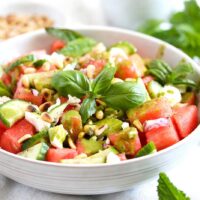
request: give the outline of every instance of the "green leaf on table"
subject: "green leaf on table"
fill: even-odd
[[[25,64],[29,63],[34,62],[34,55],[30,54],[31,55],[27,55],[25,56],[20,58],[14,62],[10,64],[10,65],[5,68],[5,72],[7,73],[17,67],[23,64]]]
[[[90,117],[96,112],[96,102],[94,98],[88,98],[84,99],[84,100],[81,105],[80,112],[82,119],[83,123],[87,123],[86,122],[89,118]]]
[[[62,29],[50,27],[45,29],[48,34],[53,36],[66,42],[66,43],[77,39],[80,38],[84,37],[83,35],[75,31],[68,29]]]
[[[109,63],[108,65],[104,67],[104,68],[100,73],[94,80],[92,83],[92,89],[93,93],[98,94],[102,94],[111,86],[111,82],[114,77],[115,71],[116,73],[116,68],[112,66]]]
[[[165,173],[160,173],[159,176],[157,191],[158,191],[159,200],[190,200],[190,198],[186,196],[186,194],[182,191],[177,188],[169,179]]]
[[[141,79],[138,79],[134,82],[128,82],[128,81],[111,84],[110,88],[104,92],[102,99],[109,106],[113,108],[125,110],[139,106],[147,100],[147,92]]]
[[[79,38],[77,39],[72,41],[68,43],[66,47],[63,48],[58,52],[66,56],[75,57],[79,57],[91,51],[94,46],[96,45],[96,41],[92,39],[88,38]]]
[[[52,87],[61,95],[67,97],[68,95],[75,96],[79,98],[83,97],[88,91],[89,93],[90,87],[89,81],[88,79],[82,72],[74,70],[69,70],[65,71],[61,71],[55,74],[52,79]]]

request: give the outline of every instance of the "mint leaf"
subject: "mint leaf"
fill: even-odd
[[[110,87],[103,95],[104,95],[102,98],[105,103],[109,106],[113,108],[125,110],[139,106],[147,100],[147,92],[141,79],[137,79],[137,81],[133,82],[121,82],[113,84]]]
[[[53,76],[52,81],[51,83],[53,88],[57,90],[60,95],[67,97],[69,95],[75,96],[79,98],[83,97],[88,91],[89,93],[90,87],[89,81],[87,78],[82,72],[74,70],[69,70],[67,71],[61,71],[57,73]]]
[[[81,105],[80,112],[82,119],[83,123],[87,123],[86,122],[90,116],[91,117],[96,111],[96,102],[94,98],[88,98],[84,99],[84,100]]]
[[[173,184],[169,179],[165,173],[160,173],[159,176],[158,184],[157,188],[159,199],[160,200],[190,200],[190,198],[186,196],[186,194],[182,191],[176,188]]]
[[[51,28],[47,28],[45,29],[48,34],[53,36],[66,42],[72,41],[76,39],[84,37],[84,36],[77,32],[69,29],[62,29],[50,27]]]
[[[79,57],[91,51],[94,46],[95,46],[96,42],[95,40],[88,38],[79,38],[77,39],[72,41],[68,43],[66,47],[63,48],[58,52],[66,56],[77,57]]]
[[[116,71],[116,68],[111,66],[111,65],[108,64],[108,65],[104,67],[104,68],[100,73],[94,80],[92,84],[92,89],[93,93],[98,94],[103,94],[106,90],[110,88],[112,79],[114,78],[114,75]]]
[[[156,148],[155,144],[152,142],[150,142],[144,146],[140,149],[136,155],[136,157],[139,157],[151,154],[156,152],[157,151]]]

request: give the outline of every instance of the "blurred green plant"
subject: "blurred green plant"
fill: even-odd
[[[200,7],[197,2],[196,0],[188,0],[190,1],[185,1],[184,5],[184,10],[180,12],[173,13],[170,17],[168,21],[158,20],[152,19],[145,22],[139,29],[139,31],[145,33],[163,40],[181,49],[190,56],[193,57],[200,57]]]

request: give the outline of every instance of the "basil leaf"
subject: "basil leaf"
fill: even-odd
[[[185,77],[192,73],[194,72],[194,71],[191,64],[189,63],[181,63],[177,65],[176,68],[174,68],[171,74],[168,74],[167,79],[168,82],[172,82],[177,79],[180,79],[187,78]]]
[[[83,123],[87,123],[86,122],[89,118],[90,117],[96,112],[96,103],[95,99],[91,98],[88,98],[84,99],[84,100],[81,105],[80,112],[82,119]]]
[[[73,70],[70,70],[66,71],[61,71],[57,73],[53,76],[51,84],[53,85],[51,86],[57,90],[60,95],[67,97],[69,94],[73,96],[75,96],[79,98],[83,97],[90,89],[89,81],[85,75],[79,71]]]
[[[92,84],[92,89],[93,93],[98,94],[102,94],[111,86],[111,82],[114,77],[115,71],[116,73],[116,68],[111,66],[112,65],[109,65],[105,66],[103,70],[100,73],[94,80]]]
[[[41,59],[36,61],[33,63],[33,66],[36,68],[42,67],[41,66],[46,62],[48,61],[45,59]]]
[[[84,36],[77,32],[69,29],[62,29],[50,27],[49,28],[45,28],[45,29],[48,34],[53,36],[66,42],[72,41],[76,39],[84,37]]]
[[[17,67],[23,64],[29,63],[34,61],[34,55],[31,54],[23,57],[22,57],[14,62],[12,64],[5,68],[5,72],[7,73],[12,70],[16,67]]]
[[[176,79],[172,81],[172,84],[175,85],[183,85],[194,88],[198,88],[197,87],[196,81],[195,83],[193,80],[188,79],[184,79],[180,78],[182,79]]]
[[[190,200],[190,198],[186,196],[186,194],[182,191],[177,188],[170,180],[165,173],[161,173],[160,172],[159,177],[157,189],[159,198],[159,200]]]
[[[92,39],[88,38],[81,38],[74,40],[68,43],[68,45],[60,50],[59,53],[60,53],[66,56],[77,57],[79,57],[91,51],[94,46],[96,43],[96,41]]]
[[[133,82],[121,82],[113,84],[111,86],[106,92],[102,98],[108,106],[118,109],[127,110],[138,106],[145,102],[147,99],[147,92],[143,83],[141,79],[137,79],[137,81]]]

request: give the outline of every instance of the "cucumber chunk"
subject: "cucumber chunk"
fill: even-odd
[[[40,143],[39,143],[33,146],[32,147],[27,149],[22,152],[21,152],[17,155],[21,155],[20,156],[36,160],[45,160],[45,157],[47,152],[49,148],[49,147],[46,143],[42,142]]]
[[[4,104],[0,105],[0,118],[3,123],[8,127],[10,127],[16,122],[21,119],[25,116],[25,112],[27,108],[30,103],[22,100],[21,100],[16,99],[5,102]]]
[[[46,130],[44,130],[36,134],[29,139],[25,141],[22,145],[22,150],[25,150],[41,142],[43,142],[47,140],[48,138],[48,131]]]
[[[106,118],[102,120],[97,122],[96,123],[95,125],[99,128],[105,125],[107,125],[108,126],[106,130],[104,131],[102,135],[108,135],[112,133],[116,132],[122,129],[122,123],[124,123],[120,120],[113,118]]]
[[[149,142],[149,143],[145,145],[142,149],[140,149],[136,155],[136,157],[140,157],[154,153],[157,151],[156,148],[155,144],[153,142]]]
[[[110,148],[104,150],[91,156],[84,158],[76,157],[78,158],[70,159],[65,159],[61,160],[62,163],[69,164],[98,164],[105,163],[106,161],[106,159],[109,153],[111,152],[115,154],[118,154],[118,152],[114,147],[110,147]]]
[[[156,98],[161,90],[162,90],[162,86],[157,82],[153,80],[152,81],[151,80],[147,86],[147,89],[151,98]]]

